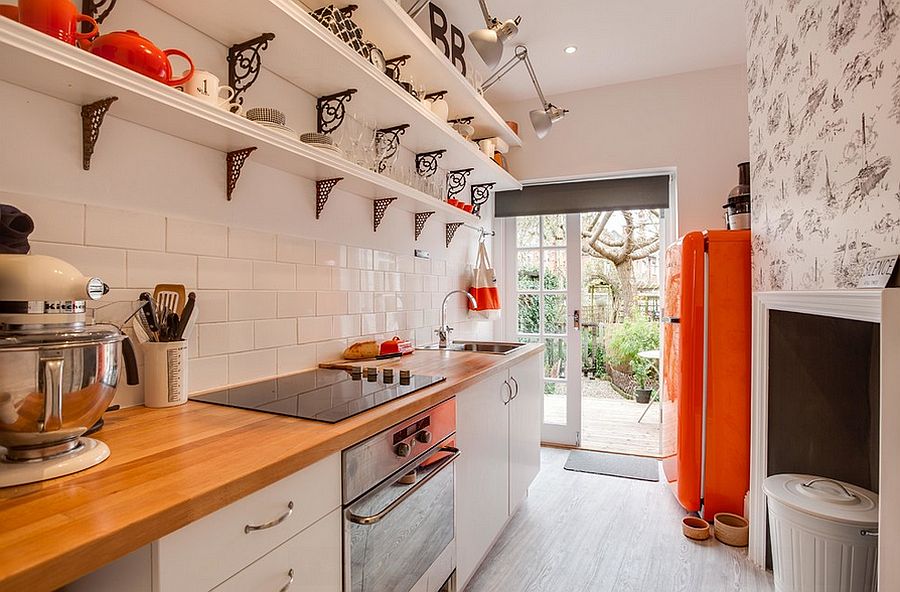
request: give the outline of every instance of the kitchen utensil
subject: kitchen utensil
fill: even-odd
[[[750,229],[751,196],[750,175],[750,162],[738,163],[739,177],[739,183],[729,192],[727,203],[721,207],[725,210],[726,228],[730,230]]]
[[[730,546],[741,547],[746,547],[748,544],[749,528],[749,522],[744,518],[735,514],[725,512],[721,512],[714,515],[714,535],[720,541]]]
[[[701,518],[693,516],[687,516],[682,519],[682,530],[685,537],[698,541],[707,540],[710,536],[710,526],[708,522]]]
[[[18,7],[18,21],[25,25],[74,46],[78,41],[94,39],[99,33],[98,23],[89,16],[80,13],[74,4],[68,0],[19,0]],[[91,30],[86,33],[78,32],[78,25],[84,22],[91,23]]]
[[[154,299],[160,309],[165,308],[172,312],[180,313],[186,301],[186,290],[184,285],[180,284],[157,284],[154,289]]]
[[[158,343],[147,343],[142,346],[144,357],[144,403],[146,407],[155,408],[169,407],[184,404],[187,400],[188,345],[185,340],[171,340]]]
[[[14,5],[0,5],[0,16],[16,21],[20,20],[19,19],[19,11],[18,6]]]
[[[175,340],[182,340],[186,332],[187,328],[193,314],[196,303],[196,295],[194,292],[190,292],[187,297],[187,301],[183,307],[182,311],[175,335]]]
[[[155,340],[151,336],[151,334],[146,325],[146,321],[142,313],[136,316],[132,326],[139,343],[142,344]]]
[[[118,383],[120,353],[124,362],[128,384],[138,384],[137,365],[128,337],[115,325],[85,323],[86,299],[97,300],[109,290],[99,278],[86,277],[68,263],[51,257],[36,255],[0,255],[0,348],[0,445],[7,449],[0,459],[0,486],[36,481],[77,471],[102,461],[110,454],[106,446],[80,436],[98,420],[114,396]]]
[[[160,49],[133,29],[104,34],[94,40],[90,48],[90,52],[169,86],[177,86],[182,85],[190,79],[194,71],[194,66],[190,57],[183,51],[176,49]],[[173,78],[173,69],[170,62],[170,56],[179,56],[188,62],[189,67],[181,77]]]
[[[158,340],[159,326],[159,316],[155,301],[147,291],[140,294],[139,299],[145,302],[141,312],[141,316],[151,336],[156,337],[157,338],[152,340]]]
[[[222,103],[229,103],[234,97],[235,93],[234,89],[229,86],[219,84],[219,78],[209,71],[195,69],[191,75],[190,69],[183,72],[182,77],[188,77],[186,82],[180,87],[184,92],[201,100],[209,104],[218,105]]]
[[[264,122],[281,126],[286,126],[286,117],[284,113],[276,109],[267,107],[254,107],[247,110],[246,114],[246,118],[255,122]]]

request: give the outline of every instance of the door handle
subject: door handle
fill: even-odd
[[[519,393],[519,386],[517,381],[514,377],[510,376],[510,380],[514,383],[515,387],[515,394],[514,394],[510,397],[510,401],[516,399]]]
[[[504,405],[508,405],[511,400],[512,400],[513,396],[513,391],[511,386],[508,381],[505,380],[503,384],[509,391],[509,397],[502,396],[502,400]]]
[[[290,569],[287,575],[288,579],[285,585],[281,588],[279,592],[286,592],[292,585],[294,581],[294,570]]]
[[[678,324],[680,323],[680,317],[663,316],[661,319],[663,323]]]
[[[244,532],[247,533],[268,529],[276,526],[284,522],[287,518],[291,516],[293,511],[294,505],[293,501],[289,501],[287,513],[286,512],[274,520],[258,525],[245,525]]]

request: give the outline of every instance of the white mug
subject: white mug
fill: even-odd
[[[495,141],[492,138],[488,139],[483,139],[478,142],[479,147],[483,153],[487,155],[489,158],[493,158],[496,147]]]
[[[210,72],[202,70],[195,70],[191,78],[182,87],[183,91],[208,103],[219,106],[222,102],[229,103],[233,98],[236,92],[230,86],[219,86],[219,78]],[[184,71],[183,75],[187,75],[188,71]]]
[[[217,106],[222,109],[224,109],[238,116],[242,115],[243,111],[242,106],[238,103],[229,102],[229,100],[224,99],[220,99],[220,100]]]

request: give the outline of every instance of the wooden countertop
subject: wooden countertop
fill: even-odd
[[[542,345],[530,344],[506,356],[456,352],[417,351],[413,356],[376,365],[408,368],[415,373],[445,375],[446,381],[333,425],[197,402],[166,409],[131,408],[106,414],[104,427],[94,436],[110,445],[111,457],[93,469],[40,483],[0,489],[0,591],[51,591],[233,502],[449,398],[496,371],[504,369],[542,351]]]

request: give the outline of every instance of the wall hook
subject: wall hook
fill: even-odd
[[[112,103],[118,99],[118,97],[113,96],[82,106],[81,110],[82,124],[83,154],[83,170],[90,170],[91,160],[104,118]]]
[[[231,201],[233,192],[241,173],[243,165],[250,154],[258,148],[255,147],[249,147],[244,149],[228,152],[226,158],[227,180],[227,200]]]

